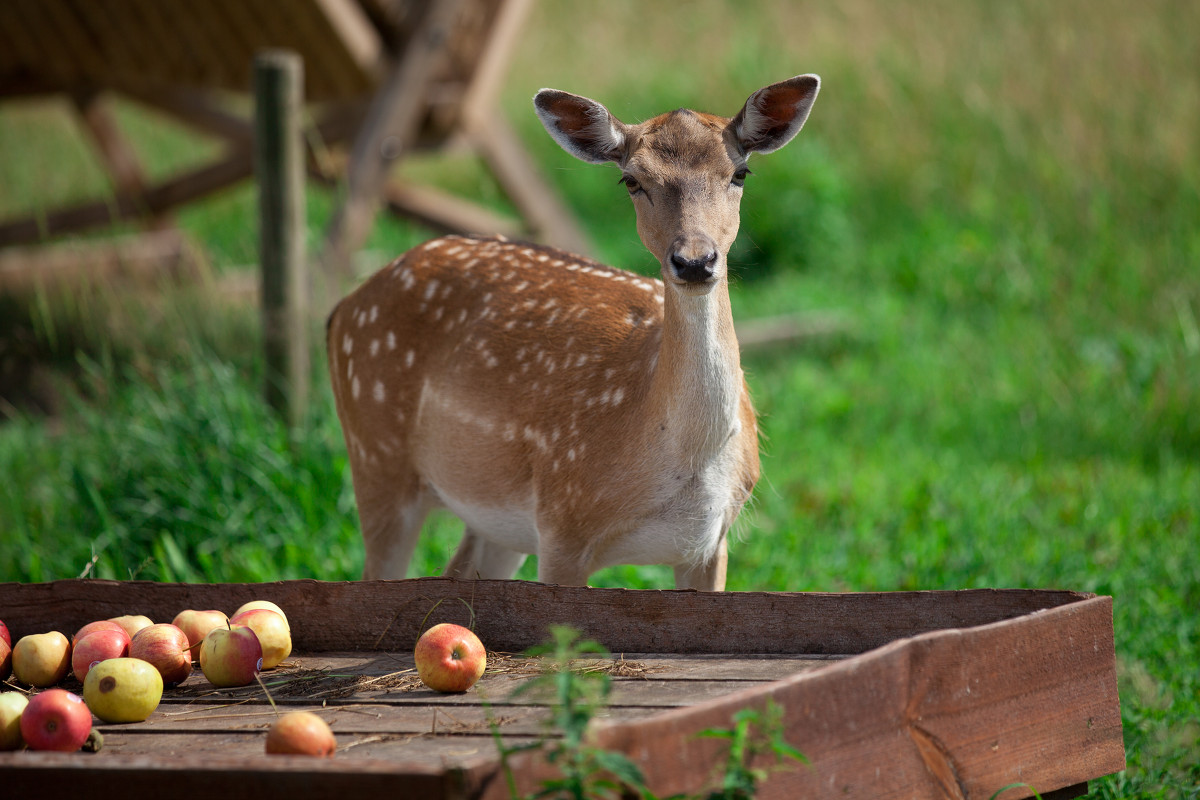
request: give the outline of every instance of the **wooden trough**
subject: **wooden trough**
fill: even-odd
[[[704,790],[722,756],[721,742],[696,735],[706,728],[729,728],[734,712],[774,700],[785,712],[786,738],[810,760],[773,774],[759,793],[761,798],[988,798],[1013,783],[1000,800],[1032,796],[1063,798],[1085,794],[1088,781],[1124,768],[1110,598],[1064,591],[992,590],[843,594],[634,591],[551,586],[516,581],[429,580],[201,585],[70,580],[39,584],[0,584],[0,614],[17,636],[56,628],[69,635],[86,622],[132,612],[167,621],[184,608],[232,610],[250,599],[271,599],[286,609],[296,650],[282,668],[264,674],[281,709],[311,709],[331,723],[340,747],[332,760],[263,755],[265,731],[275,715],[260,689],[216,690],[199,673],[167,693],[157,711],[144,724],[100,725],[106,745],[99,753],[0,752],[0,783],[5,797],[137,797],[202,790],[222,799],[280,797],[505,798],[508,793],[489,728],[489,718],[511,745],[533,740],[542,732],[547,710],[524,696],[508,699],[514,688],[531,679],[530,660],[515,654],[546,640],[550,623],[573,625],[614,653],[602,666],[613,675],[612,705],[595,726],[596,744],[626,753],[640,765],[658,796]],[[413,678],[411,650],[423,623],[469,621],[468,603],[493,665],[474,691],[458,696],[434,695]],[[513,763],[518,784],[529,792],[546,773],[543,759],[531,752]]]

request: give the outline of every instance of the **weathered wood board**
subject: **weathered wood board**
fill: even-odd
[[[532,741],[542,732],[547,710],[528,695],[509,698],[515,688],[536,675],[535,664],[517,653],[545,640],[553,623],[574,625],[615,654],[600,666],[613,675],[612,704],[594,728],[597,744],[627,753],[640,764],[657,795],[701,791],[721,756],[720,742],[696,737],[705,728],[728,727],[736,710],[773,700],[784,708],[787,738],[810,762],[772,775],[760,797],[988,798],[1007,784],[1026,783],[1046,797],[1078,797],[1090,780],[1125,767],[1115,672],[1111,598],[1067,592],[1012,590],[830,594],[604,590],[516,582],[422,579],[409,581],[206,585],[87,581],[0,585],[0,614],[16,636],[58,628],[69,635],[87,621],[134,612],[165,622],[185,608],[232,610],[249,599],[272,599],[286,609],[296,650],[283,668],[263,674],[279,707],[310,709],[329,721],[340,742],[337,757],[325,760],[263,755],[263,739],[274,714],[260,689],[215,690],[199,673],[166,693],[158,710],[143,724],[101,726],[106,746],[99,754],[0,753],[0,787],[42,798],[75,795],[85,786],[89,797],[128,797],[202,783],[224,799],[273,797],[308,798],[376,791],[420,798],[507,798],[490,729],[495,723],[508,743]],[[416,681],[410,650],[421,627],[441,621],[468,622],[475,613],[475,629],[492,652],[490,672],[465,695],[436,695]],[[545,773],[544,761],[533,752],[512,762],[518,785],[530,790]],[[1003,800],[1032,795],[1028,789],[1010,789]]]

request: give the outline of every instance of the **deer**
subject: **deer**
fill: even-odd
[[[511,579],[529,554],[536,554],[539,582],[584,586],[595,571],[621,563],[669,565],[678,589],[725,590],[729,530],[752,494],[760,474],[758,422],[743,372],[730,303],[727,257],[740,225],[740,203],[751,153],[770,153],[790,142],[803,126],[819,91],[819,77],[808,73],[756,90],[732,119],[680,108],[637,124],[624,124],[599,102],[566,92],[542,88],[532,101],[545,130],[566,152],[590,164],[614,163],[632,200],[639,238],[661,265],[657,280],[557,249],[495,236],[447,235],[414,247],[368,278],[334,307],[327,322],[327,354],[336,408],[344,436],[365,550],[364,580],[404,578],[428,513],[445,508],[464,522],[463,538],[442,575],[466,579]]]

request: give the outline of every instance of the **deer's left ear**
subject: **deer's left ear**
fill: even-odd
[[[808,74],[795,77],[763,88],[752,94],[731,124],[744,152],[772,152],[784,146],[797,134],[805,122],[818,93],[820,84],[819,76]]]

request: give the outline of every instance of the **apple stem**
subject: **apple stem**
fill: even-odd
[[[469,624],[465,627],[473,631],[475,626],[475,613],[471,604],[465,599],[461,597],[456,598],[465,605],[468,611],[470,616]],[[427,621],[434,610],[444,602],[446,598],[442,598],[433,605],[426,614],[419,627],[418,636],[425,631]]]

